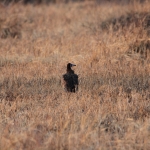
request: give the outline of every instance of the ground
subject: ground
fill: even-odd
[[[48,5],[43,4],[39,5],[27,5],[17,4],[6,6],[0,5],[0,90],[0,149],[7,150],[16,149],[31,150],[35,149],[40,150],[62,149],[67,150],[71,149],[102,150],[108,149],[119,150],[123,149],[146,150],[150,150],[150,47],[149,41],[150,35],[150,3],[147,1],[141,4],[137,2],[123,5],[114,3],[99,3],[92,1],[85,2],[52,4]],[[79,89],[77,93],[66,93],[61,86],[61,80],[62,76],[66,71],[66,65],[68,62],[78,65],[72,69],[79,75]]]

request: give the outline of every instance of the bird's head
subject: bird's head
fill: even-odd
[[[68,63],[67,65],[67,69],[71,69],[71,67],[76,66],[75,64]]]

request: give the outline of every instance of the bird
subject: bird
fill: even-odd
[[[70,63],[67,64],[67,69],[65,74],[63,74],[63,85],[66,92],[74,92],[74,93],[78,91],[78,83],[79,85],[78,79],[78,75],[73,72],[75,71],[70,68],[77,65]]]

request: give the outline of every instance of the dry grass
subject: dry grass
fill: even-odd
[[[0,121],[0,149],[6,150],[35,149],[39,150],[60,149],[86,149],[103,150],[107,149],[118,150],[130,149],[139,150],[150,150],[150,144],[150,58],[149,47],[143,48],[146,52],[146,57],[142,57],[140,52],[133,49],[137,41],[139,46],[139,41],[149,41],[148,28],[143,28],[143,17],[138,17],[138,25],[133,21],[122,29],[121,24],[117,25],[117,31],[112,30],[114,26],[110,24],[107,30],[101,29],[101,24],[111,18],[118,18],[125,15],[130,12],[142,14],[148,14],[150,9],[150,3],[126,5],[123,6],[114,4],[98,5],[93,2],[83,2],[85,3],[64,4],[34,6],[30,5],[25,6],[21,5],[13,5],[5,8],[1,6],[0,13],[0,32],[1,36],[0,43]],[[65,93],[61,86],[60,80],[63,73],[65,73],[65,67],[68,62],[76,64],[75,71],[79,76],[80,83],[78,92],[74,94]],[[129,50],[132,44],[133,52],[129,54]]]

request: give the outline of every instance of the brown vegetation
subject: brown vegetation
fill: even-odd
[[[144,29],[149,31],[150,29],[150,13],[148,12],[131,12],[133,11],[129,12],[120,16],[117,18],[111,18],[101,23],[101,27],[103,30],[107,29],[108,31],[111,25],[114,31],[118,31],[121,27],[121,29],[128,28],[131,26],[138,27],[142,27]]]
[[[101,24],[111,18],[119,18],[128,14],[149,14],[150,7],[150,3],[146,2],[142,4],[136,3],[125,5],[109,4],[99,5],[90,1],[88,2],[63,4],[34,6],[30,5],[24,6],[20,4],[13,5],[6,7],[0,9],[0,33],[1,37],[0,42],[0,101],[0,149],[7,150],[16,149],[35,149],[39,150],[60,149],[119,149],[150,150],[150,69],[149,36],[147,33],[149,23],[146,29],[143,23],[146,19],[142,17],[136,18],[139,24],[136,26],[133,20],[129,24],[125,18],[123,21],[127,27],[122,29],[122,23],[118,22],[118,30],[114,30],[111,24],[106,31],[101,28]],[[76,64],[75,71],[79,76],[79,88],[77,93],[65,93],[62,87],[60,81],[66,69],[66,64],[69,62]]]

